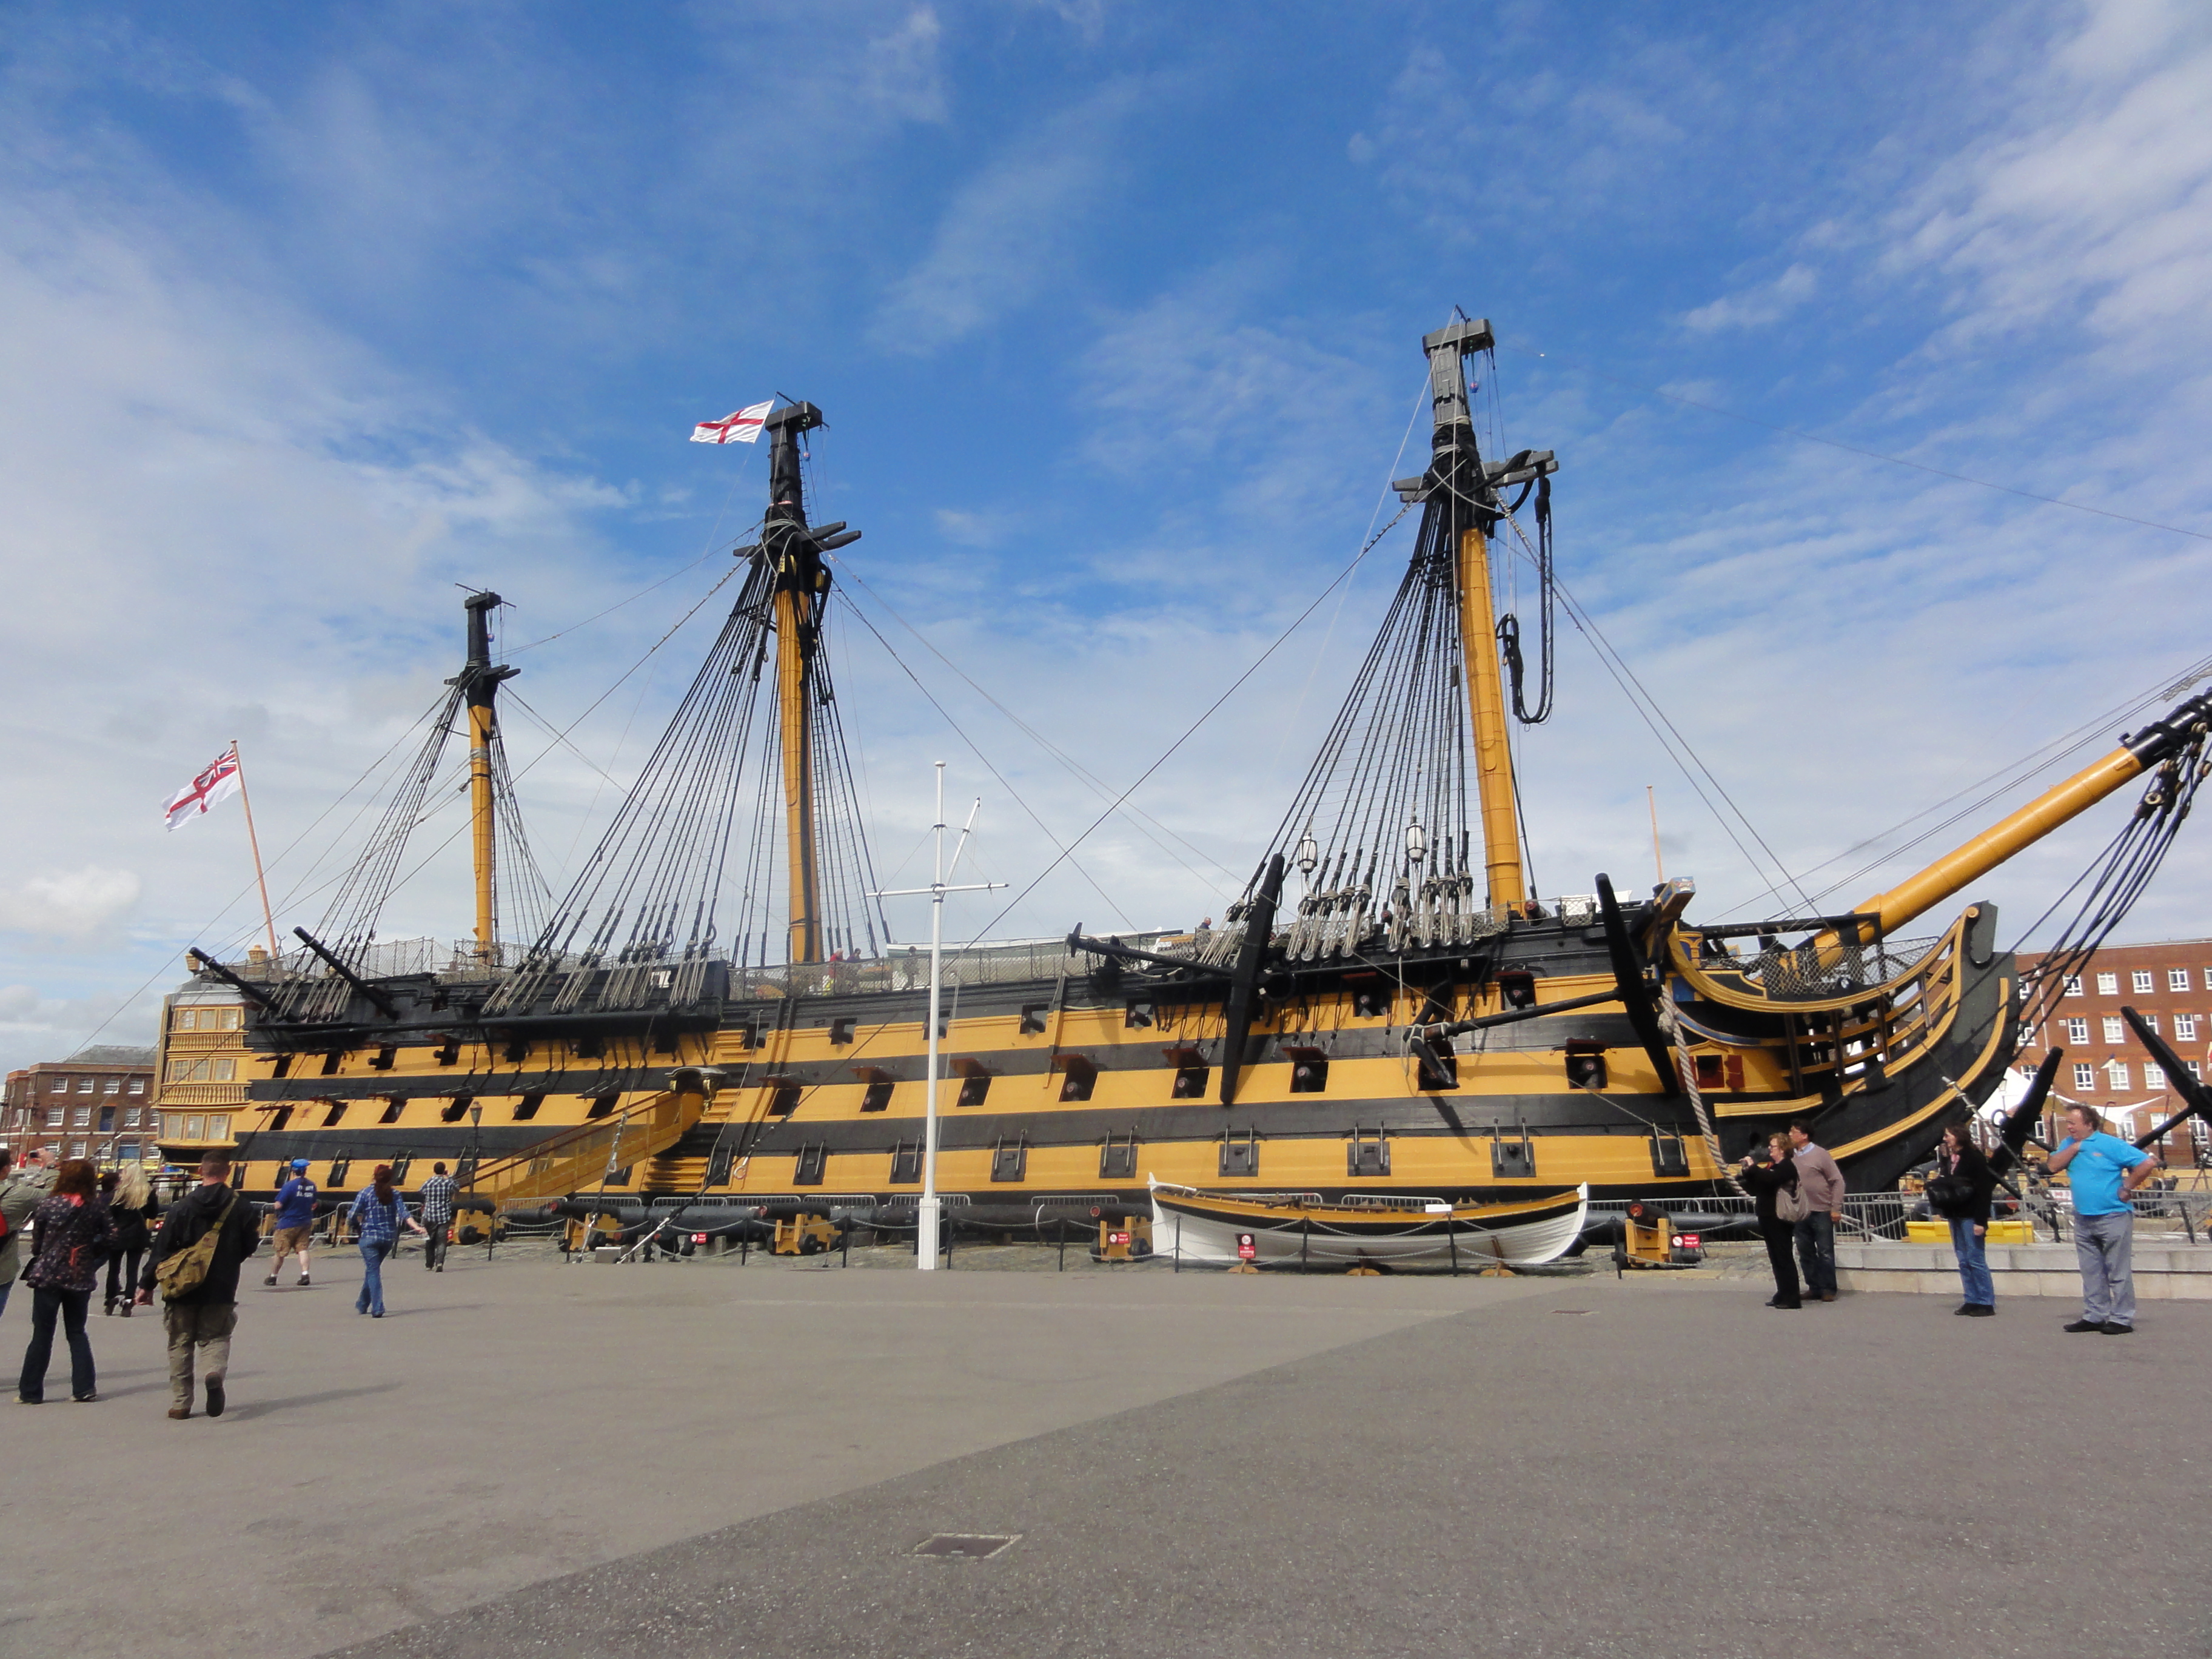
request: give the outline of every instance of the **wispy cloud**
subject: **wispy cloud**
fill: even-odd
[[[1681,320],[1692,331],[1705,332],[1760,327],[1777,322],[1798,309],[1814,296],[1819,283],[1814,268],[1803,263],[1794,263],[1776,277],[1723,295],[1686,313]]]
[[[871,331],[877,343],[896,351],[925,356],[982,330],[1004,314],[1042,297],[1069,275],[1073,241],[1085,220],[1097,215],[1115,172],[1114,134],[1139,100],[1138,86],[1116,82],[1018,139],[952,196],[921,260],[891,285]]]

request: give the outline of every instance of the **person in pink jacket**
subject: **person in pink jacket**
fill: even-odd
[[[1796,1224],[1796,1244],[1807,1293],[1825,1304],[1838,1299],[1833,1228],[1842,1220],[1844,1178],[1832,1155],[1814,1142],[1810,1125],[1802,1121],[1791,1124],[1788,1132],[1803,1193],[1809,1205],[1809,1214]]]

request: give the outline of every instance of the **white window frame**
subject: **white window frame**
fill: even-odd
[[[2097,975],[2097,989],[2100,995],[2118,994],[2118,975],[2116,972],[2101,972]]]
[[[2068,975],[2064,981],[2064,995],[2069,997],[2087,995],[2081,975]],[[2208,970],[2208,981],[2212,981],[2212,970]],[[2208,988],[2212,988],[2212,984],[2208,984]]]
[[[2154,988],[2154,978],[2153,971],[2148,969],[2132,969],[2131,979],[2132,994],[2151,994]]]
[[[2193,1042],[2197,1040],[2197,1015],[2186,1013],[2176,1013],[2175,1018],[2175,1035],[2177,1041]]]
[[[2086,1044],[2089,1040],[2087,1018],[2071,1018],[2064,1021],[2068,1042],[2078,1045]]]
[[[2079,1062],[2074,1066],[2074,1085],[2077,1091],[2085,1093],[2094,1089],[2096,1085],[2096,1067],[2093,1063]]]
[[[2116,1058],[2106,1061],[2105,1067],[2111,1089],[2116,1092],[2125,1092],[2130,1089],[2130,1069],[2127,1062]]]
[[[2156,1062],[2146,1061],[2143,1066],[2145,1090],[2164,1090],[2166,1086],[2166,1080],[2162,1066]]]
[[[2117,1043],[2125,1041],[2122,1020],[2118,1016],[2106,1016],[2102,1018],[2101,1025],[2103,1041],[2108,1043]]]
[[[2167,972],[2169,992],[2185,993],[2191,989],[2187,969],[2169,969]]]

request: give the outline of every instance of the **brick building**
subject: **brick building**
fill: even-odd
[[[143,1048],[97,1044],[65,1060],[44,1062],[7,1074],[3,1106],[0,1104],[0,1140],[18,1153],[37,1148],[52,1158],[88,1158],[104,1166],[143,1158],[153,1152],[156,1128],[151,1111],[155,1051]]]
[[[2069,983],[2040,1030],[2022,1034],[2027,1043],[2018,1063],[2027,1071],[2036,1068],[2053,1045],[2065,1050],[2053,1095],[2094,1106],[2113,1120],[2113,1131],[2132,1139],[2181,1109],[2182,1103],[2161,1069],[2121,1016],[2124,1006],[2143,1016],[2197,1078],[2212,1063],[2212,939],[2104,947]],[[2190,1164],[2212,1149],[2205,1124],[2196,1119],[2168,1135],[2163,1148],[2169,1164]],[[2019,960],[2025,972],[2036,960],[2024,952]]]

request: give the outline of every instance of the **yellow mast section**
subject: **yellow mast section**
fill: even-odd
[[[1458,583],[1462,653],[1466,664],[1489,902],[1492,905],[1517,904],[1527,898],[1507,725],[1502,669],[1498,657],[1486,538],[1481,529],[1468,526],[1461,532],[1458,550]]]
[[[775,623],[778,642],[778,678],[789,889],[789,961],[808,964],[820,960],[818,888],[816,848],[810,663],[805,644],[812,623],[811,595],[781,582],[775,595]]]

